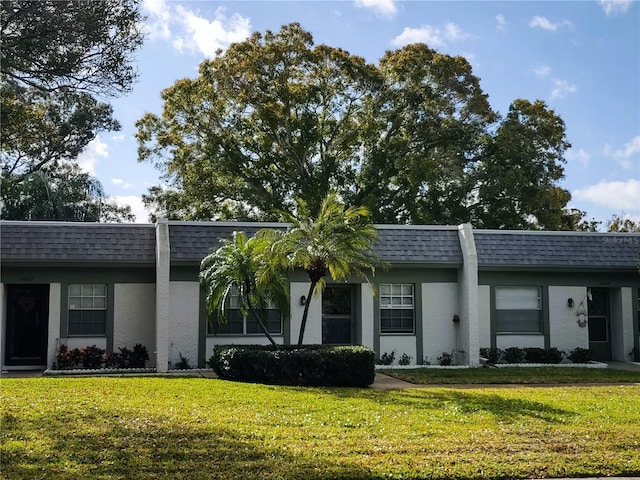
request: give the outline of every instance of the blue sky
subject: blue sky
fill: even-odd
[[[100,179],[109,195],[132,206],[138,222],[147,222],[148,213],[142,207],[141,196],[152,185],[159,183],[159,173],[150,164],[137,162],[134,123],[146,112],[161,113],[160,92],[180,78],[196,76],[199,63],[230,43],[243,40],[253,31],[278,30],[283,23],[298,22],[313,35],[316,44],[324,43],[363,57],[370,63],[377,63],[383,52],[421,41],[442,53],[467,57],[493,109],[504,115],[515,98],[542,99],[565,120],[570,144],[562,186],[573,194],[569,206],[586,211],[589,216],[605,222],[615,213],[640,221],[640,2],[625,0],[595,1],[418,1],[372,0],[334,1],[244,1],[234,2],[143,0],[147,40],[135,57],[140,76],[131,94],[112,101],[117,119],[122,123],[122,131],[101,133],[80,156],[81,165]]]

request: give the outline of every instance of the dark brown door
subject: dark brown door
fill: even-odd
[[[9,284],[7,288],[7,309],[5,355],[5,366],[45,366],[47,362],[48,312],[49,300],[49,284],[21,284]]]

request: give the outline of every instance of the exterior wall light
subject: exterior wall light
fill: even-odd
[[[452,321],[455,323],[459,323],[460,321],[460,319],[458,315],[454,315]]]
[[[569,308],[573,308],[574,306],[574,302],[573,298],[568,298],[567,303]]]
[[[300,298],[300,305],[302,306],[306,305],[306,296],[302,295]]]

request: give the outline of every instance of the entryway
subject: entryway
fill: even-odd
[[[351,344],[353,340],[354,322],[353,311],[354,313],[354,289],[352,285],[326,285],[322,297],[322,344]]]
[[[610,300],[610,292],[608,288],[588,288],[588,324],[589,348],[592,359],[598,361],[607,361],[612,359],[611,340],[611,323]]]
[[[49,284],[8,284],[7,289],[7,307],[5,338],[5,352],[4,365],[8,367],[13,366],[20,366],[43,367],[47,365],[47,350],[49,299]]]

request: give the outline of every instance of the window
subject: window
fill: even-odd
[[[75,335],[105,335],[106,331],[106,324],[107,286],[103,284],[85,284],[83,285],[69,285],[69,302],[68,333],[70,336]]]
[[[414,284],[380,284],[380,313],[381,333],[414,333]]]
[[[496,331],[500,333],[542,333],[542,311],[541,288],[536,286],[532,287],[495,287],[495,294],[496,320]]]
[[[215,320],[215,314],[210,316],[208,320],[207,331],[208,334],[227,334],[232,335],[255,334],[264,334],[254,314],[250,313],[243,317],[240,311],[240,300],[238,294],[232,293],[229,299],[229,306],[227,309],[227,319],[226,323],[220,324]],[[261,319],[265,324],[270,334],[282,334],[282,316],[280,311],[274,306],[270,304],[266,310],[259,313]]]

